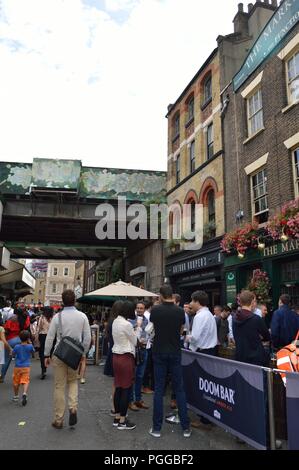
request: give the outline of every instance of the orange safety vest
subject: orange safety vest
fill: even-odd
[[[299,340],[298,342],[299,334],[299,330],[294,341],[277,352],[277,368],[283,371],[288,372],[299,372]],[[286,384],[286,374],[282,372],[280,374],[285,386]]]

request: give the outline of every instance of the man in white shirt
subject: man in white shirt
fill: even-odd
[[[192,330],[192,334],[186,337],[186,342],[190,342],[190,349],[194,352],[199,352],[204,354],[213,355],[217,355],[217,326],[213,315],[207,307],[209,299],[207,294],[203,291],[197,291],[192,294],[192,300],[190,304],[192,310],[197,312],[193,321]]]
[[[6,301],[6,307],[5,307],[1,310],[2,316],[2,320],[3,324],[11,318],[14,314],[14,310],[11,306],[11,301]]]

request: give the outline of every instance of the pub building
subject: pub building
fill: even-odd
[[[218,239],[210,243],[205,244],[204,248],[196,252],[186,251],[172,261],[168,258],[166,265],[166,275],[170,282],[175,292],[181,294],[183,303],[190,302],[192,293],[197,290],[202,290],[206,291],[209,297],[209,305],[212,307],[216,305],[223,305],[224,299],[223,256],[220,249],[220,240]]]
[[[268,22],[250,51],[243,65],[230,84],[222,93],[222,102],[226,101],[226,108],[223,114],[224,167],[225,193],[226,233],[232,232],[237,228],[253,221],[258,224],[258,233],[264,233],[267,223],[275,214],[279,214],[286,203],[293,201],[299,196],[299,0],[286,0],[281,3]],[[293,305],[299,305],[299,242],[295,235],[286,237],[282,229],[276,242],[268,235],[265,248],[260,242],[260,250],[253,248],[247,249],[245,253],[224,254],[226,301],[233,302],[238,292],[247,285],[254,269],[259,268],[267,272],[272,284],[272,297],[273,307],[277,308],[280,293],[287,293],[291,296]]]
[[[209,308],[224,302],[223,257],[220,251],[220,241],[225,232],[224,169],[224,150],[222,134],[222,118],[226,105],[221,100],[221,91],[228,85],[241,66],[249,50],[253,45],[263,27],[277,8],[277,1],[271,0],[248,5],[248,12],[244,11],[243,3],[238,5],[238,10],[233,20],[234,30],[231,34],[218,36],[216,47],[174,103],[169,105],[167,114],[168,124],[168,159],[167,182],[167,206],[178,205],[181,216],[186,206],[190,207],[190,226],[193,233],[196,205],[203,207],[203,223],[204,243],[202,249],[195,251],[189,251],[184,248],[184,239],[188,237],[182,232],[182,244],[176,238],[179,216],[175,212],[170,220],[171,235],[167,245],[166,262],[166,275],[175,291],[181,295],[184,301],[190,301],[190,296],[195,290],[204,289],[209,295]]]

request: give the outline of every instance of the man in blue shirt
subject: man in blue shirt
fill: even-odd
[[[19,336],[21,340],[21,344],[16,345],[13,350],[13,354],[15,357],[15,365],[13,375],[13,380],[14,394],[13,401],[17,402],[19,399],[19,389],[20,385],[23,385],[22,405],[25,406],[27,403],[27,394],[29,386],[30,380],[30,370],[32,353],[35,351],[34,348],[30,342],[30,335],[29,331],[25,330],[21,331]]]
[[[293,310],[290,307],[291,300],[289,295],[283,293],[279,300],[279,309],[274,312],[271,324],[271,336],[273,345],[275,349],[280,349],[289,344],[294,340],[296,336],[299,329],[299,317],[297,313]]]

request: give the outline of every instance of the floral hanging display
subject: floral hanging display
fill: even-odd
[[[257,234],[258,225],[256,224],[249,223],[241,227],[238,228],[233,231],[226,234],[221,242],[221,247],[223,252],[230,254],[236,252],[238,253],[240,257],[244,255],[246,251],[250,248],[257,248],[258,244],[258,232]]]
[[[247,287],[247,289],[251,291],[256,295],[257,303],[259,304],[264,303],[268,303],[271,301],[270,294],[271,284],[267,273],[259,269],[253,271],[253,275]]]
[[[281,212],[273,216],[269,221],[266,228],[267,233],[271,236],[273,240],[279,240],[286,241],[290,238],[299,238],[299,197],[293,201],[289,202],[283,206]]]

